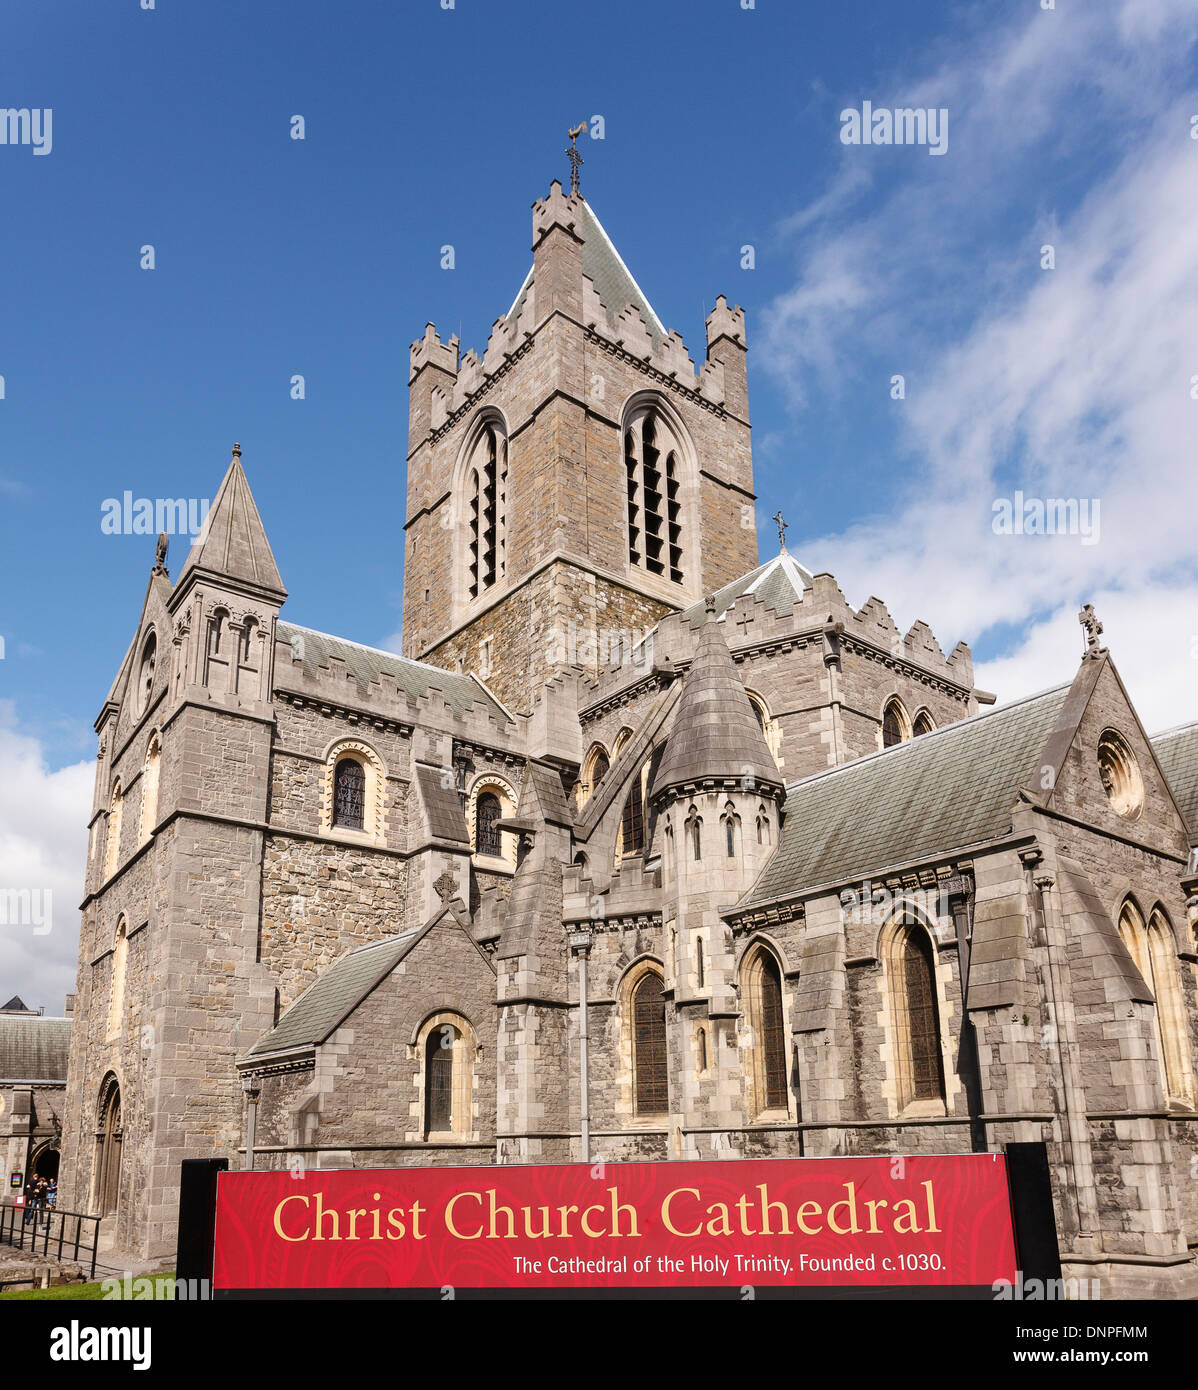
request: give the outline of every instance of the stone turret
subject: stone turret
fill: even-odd
[[[671,1104],[680,1125],[734,1127],[744,1123],[742,1088],[732,1083],[741,1036],[735,949],[718,911],[738,899],[753,883],[777,845],[783,783],[716,619],[714,598],[708,598],[706,620],[699,636],[694,661],[687,672],[674,723],[650,791],[662,854],[662,910],[667,966],[666,988],[672,990],[678,1025],[674,1031],[675,1063]]]

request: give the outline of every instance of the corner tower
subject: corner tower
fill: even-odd
[[[569,665],[593,672],[623,658],[649,627],[755,566],[756,539],[743,312],[720,296],[707,322],[706,358],[698,372],[680,336],[665,329],[581,193],[564,194],[558,182],[533,207],[533,264],[507,314],[495,322],[485,354],[460,353],[456,337],[443,344],[431,323],[411,349],[403,649],[406,656],[478,674],[515,710],[527,711],[543,681]]]

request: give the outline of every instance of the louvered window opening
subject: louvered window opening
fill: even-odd
[[[681,531],[681,505],[679,467],[676,449],[658,448],[658,422],[651,411],[635,419],[625,435],[630,563],[677,583],[683,582]]]
[[[665,1010],[662,979],[653,972],[645,975],[635,989],[633,999],[634,1057],[635,1075],[635,1110],[638,1115],[665,1114],[668,1110],[668,1081]]]
[[[364,772],[361,764],[352,759],[342,759],[336,766],[334,780],[334,806],[333,825],[339,827],[361,830],[364,825]]]
[[[482,457],[470,473],[470,597],[475,598],[503,578],[506,570],[506,536],[505,532],[507,473],[506,441],[494,427],[488,426],[475,448]]]
[[[499,800],[493,793],[484,793],[478,797],[476,812],[476,854],[497,857],[502,855],[501,833],[497,823],[501,819],[502,810]]]

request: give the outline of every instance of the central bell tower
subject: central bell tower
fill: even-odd
[[[569,666],[589,672],[631,658],[636,642],[661,619],[755,567],[757,554],[743,313],[720,296],[706,322],[706,358],[697,372],[680,334],[667,332],[583,196],[556,183],[533,207],[533,263],[508,313],[495,321],[485,353],[460,352],[457,338],[442,342],[431,322],[411,348],[403,642],[403,655],[480,676],[514,711],[528,711],[545,680]]]

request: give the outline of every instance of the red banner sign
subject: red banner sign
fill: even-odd
[[[308,1289],[545,1289],[786,1286],[986,1285],[1014,1278],[1016,1262],[1006,1165],[1002,1155],[509,1166],[221,1173],[218,1180],[214,1275],[215,1290]]]

